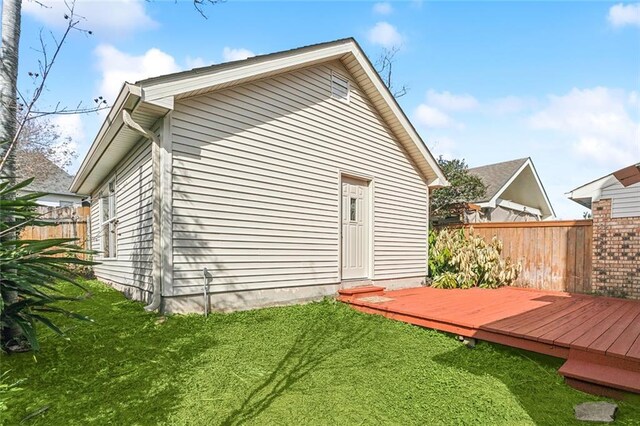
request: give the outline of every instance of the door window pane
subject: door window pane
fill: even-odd
[[[352,221],[356,221],[357,213],[356,209],[357,203],[357,199],[355,198],[350,198],[350,220]]]

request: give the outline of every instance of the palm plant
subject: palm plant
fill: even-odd
[[[60,335],[65,333],[49,318],[52,313],[84,320],[91,320],[87,317],[56,306],[56,302],[81,299],[60,294],[57,284],[61,282],[68,282],[82,289],[81,284],[76,281],[72,266],[91,265],[96,263],[77,257],[94,253],[77,245],[75,239],[62,238],[39,240],[22,240],[15,238],[26,225],[46,226],[46,223],[39,220],[37,199],[45,194],[41,193],[19,194],[19,190],[31,184],[32,178],[14,185],[9,179],[0,177],[0,294],[0,327],[2,331],[1,344],[5,350],[15,350],[26,347],[37,351],[39,346],[36,330],[36,323],[41,323]]]

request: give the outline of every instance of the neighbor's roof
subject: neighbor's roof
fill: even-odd
[[[603,189],[619,182],[625,187],[632,185],[636,183],[640,182],[640,163],[636,163],[589,182],[574,189],[566,194],[568,198],[588,208],[591,208],[591,203],[600,199]]]
[[[34,177],[34,181],[25,189],[35,192],[43,192],[55,194],[75,195],[68,190],[74,178],[50,160],[43,154],[39,152],[23,151],[17,151],[15,157],[15,168],[17,181],[22,181]]]
[[[415,163],[430,187],[446,186],[448,183],[434,158],[354,38],[348,38],[265,55],[256,56],[248,59],[200,68],[142,80],[134,84],[125,83],[98,133],[71,186],[73,192],[85,194],[94,191],[140,139],[140,128],[149,129],[157,124],[160,119],[173,110],[175,100],[198,95],[334,60],[340,60],[353,77]],[[132,129],[130,117],[139,126]]]
[[[473,201],[476,203],[489,202],[499,193],[514,175],[529,159],[527,158],[522,158],[513,160],[471,168],[467,171],[471,174],[480,178],[487,187],[485,196],[481,199]]]

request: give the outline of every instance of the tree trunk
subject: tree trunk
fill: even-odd
[[[4,157],[15,136],[17,120],[17,85],[21,12],[22,0],[3,0],[0,58],[0,159]],[[2,330],[2,345],[19,343],[21,335],[20,328],[13,327]],[[14,180],[15,172],[13,154],[9,152],[9,156],[3,168],[0,172],[0,176]],[[6,306],[16,302],[18,297],[16,291],[7,291],[2,285],[2,278],[0,275],[0,293]],[[7,239],[14,239],[15,235],[7,235]],[[12,218],[0,218],[4,222]]]
[[[3,0],[2,13],[2,28],[0,58],[0,141],[6,142],[0,148],[0,155],[4,156],[9,143],[14,139],[16,128],[16,107],[19,47],[21,16],[21,0]],[[4,176],[14,177],[14,160],[10,158],[0,172]]]

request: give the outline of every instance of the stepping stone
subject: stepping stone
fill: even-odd
[[[587,402],[574,406],[576,420],[598,422],[613,422],[617,411],[618,406],[616,404],[605,402]]]

